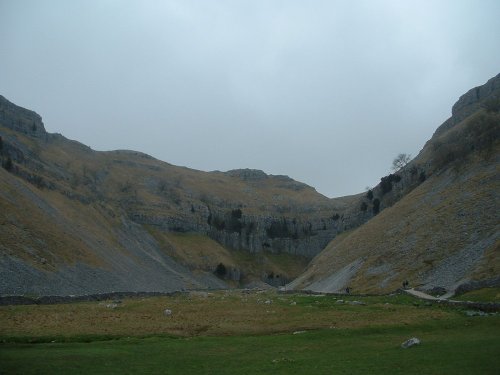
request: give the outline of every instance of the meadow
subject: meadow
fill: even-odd
[[[179,374],[396,374],[400,373],[415,374],[495,374],[500,367],[500,316],[493,314],[482,316],[467,316],[465,309],[424,302],[408,295],[395,294],[384,296],[326,296],[276,293],[271,291],[233,291],[195,292],[166,297],[130,298],[119,301],[90,302],[50,305],[0,306],[0,374],[100,374],[126,373]],[[418,337],[422,344],[405,350],[400,347],[401,343],[412,337]],[[171,310],[171,315],[165,315],[165,309]]]

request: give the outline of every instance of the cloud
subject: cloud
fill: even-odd
[[[0,6],[0,70],[4,73],[0,79],[1,93],[18,104],[37,110],[44,118],[48,131],[60,132],[100,150],[123,148],[137,149],[169,162],[205,170],[240,168],[259,168],[273,174],[286,174],[314,186],[329,196],[358,193],[388,172],[392,158],[400,152],[416,154],[440,123],[449,115],[451,106],[461,93],[498,73],[500,53],[494,46],[500,33],[495,17],[499,13],[500,5],[494,1],[359,1],[355,2],[333,1],[184,1],[47,1],[3,1]]]

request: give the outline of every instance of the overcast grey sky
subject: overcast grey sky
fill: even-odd
[[[296,1],[248,0],[150,1],[76,0],[44,1],[0,0],[0,94],[17,104],[37,111],[43,118],[48,131],[57,132],[88,145],[97,150],[130,149],[141,151],[168,162],[203,170],[227,170],[237,168],[256,168],[272,174],[285,174],[310,185],[329,197],[354,194],[376,184],[383,175],[389,173],[392,160],[400,151],[416,155],[438,126],[450,115],[451,107],[461,94],[500,72],[500,0],[403,1]]]

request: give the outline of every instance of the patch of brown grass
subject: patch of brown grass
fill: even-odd
[[[138,298],[126,299],[114,309],[106,307],[108,302],[96,302],[53,305],[0,307],[0,336],[33,336],[113,335],[126,336],[141,336],[155,334],[169,334],[181,336],[215,335],[266,334],[325,328],[355,328],[419,323],[430,320],[444,319],[450,316],[451,312],[429,308],[424,309],[409,305],[392,305],[376,303],[365,306],[340,304],[324,300],[331,297],[308,297],[307,303],[290,304],[301,297],[293,295],[278,295],[272,292],[248,293],[234,290],[214,293],[195,293],[170,297]],[[171,316],[165,316],[163,312],[167,308],[173,311]]]

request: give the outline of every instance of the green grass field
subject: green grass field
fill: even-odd
[[[466,317],[464,310],[427,304],[405,295],[377,297],[347,297],[342,304],[336,301],[342,297],[263,294],[233,292],[216,292],[205,297],[198,295],[141,299],[126,299],[117,309],[110,309],[96,302],[88,303],[39,306],[9,306],[0,308],[0,374],[9,374],[273,374],[497,374],[500,367],[500,315]],[[399,344],[411,337],[421,338],[422,345],[403,350]],[[164,316],[158,308],[168,306],[174,311],[171,317]],[[354,300],[366,303],[362,305],[345,303]],[[149,319],[136,320],[150,311]],[[55,323],[48,325],[47,316],[52,316]],[[22,324],[16,327],[15,320]]]
[[[491,287],[489,288],[484,288],[468,292],[461,295],[453,297],[453,299],[464,301],[485,302],[483,301],[491,302],[500,303],[500,287]]]

